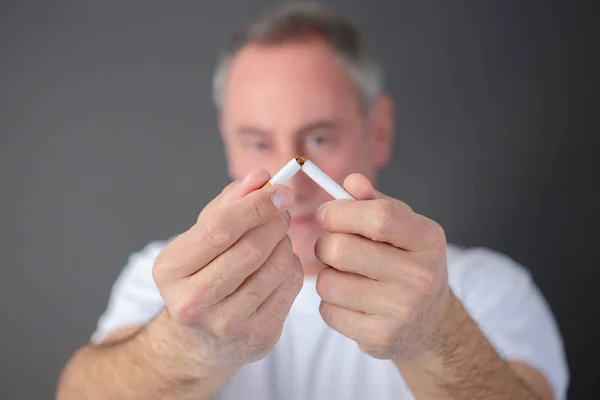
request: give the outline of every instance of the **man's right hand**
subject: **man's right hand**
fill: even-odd
[[[291,242],[288,236],[289,216],[287,210],[293,201],[293,192],[283,184],[260,188],[270,177],[264,169],[250,173],[242,182],[235,182],[226,187],[223,192],[202,210],[196,224],[169,244],[158,257],[153,267],[153,278],[162,296],[176,332],[189,350],[189,358],[212,371],[224,371],[236,369],[242,365],[265,357],[279,339],[286,316],[303,283],[302,267],[298,258],[293,252]]]

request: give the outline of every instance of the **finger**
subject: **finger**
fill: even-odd
[[[347,177],[344,181],[343,186],[350,194],[358,200],[369,200],[377,198],[382,195],[375,191],[375,190],[371,183],[364,175],[357,173],[353,173]]]
[[[331,328],[352,340],[357,342],[361,342],[366,338],[372,336],[374,332],[373,327],[378,320],[378,316],[347,309],[339,306],[322,301],[320,304],[319,311],[324,322]]]
[[[266,223],[278,215],[288,216],[287,211],[293,199],[293,194],[291,190],[283,185],[273,185],[253,192],[240,199],[232,204],[214,210],[203,218],[189,230],[185,232],[170,244],[171,248],[169,252],[171,259],[165,264],[177,270],[171,273],[180,278],[188,277],[198,271],[234,244],[246,233],[252,229]],[[276,240],[282,239],[283,235]]]
[[[402,293],[394,293],[394,288],[381,282],[373,280],[363,276],[338,270],[328,267],[320,271],[317,278],[316,287],[317,292],[323,301],[348,309],[370,314],[391,315],[395,315],[398,304],[402,304]]]
[[[223,300],[217,307],[226,315],[235,315],[235,319],[239,322],[245,321],[249,316],[255,312],[258,308],[285,279],[293,273],[294,255],[291,242],[287,234],[276,246],[263,265],[251,275],[241,284],[237,290]]]
[[[270,178],[271,176],[267,170],[261,169],[256,169],[245,176],[243,180],[235,187],[233,189],[229,195],[225,195],[221,204],[224,205],[230,204],[261,188]]]
[[[392,198],[376,190],[368,179],[364,175],[357,173],[353,173],[346,178],[343,184],[344,188],[358,200],[388,199],[392,199]],[[410,210],[413,210],[409,205],[396,199],[400,206],[404,207]]]
[[[185,282],[186,290],[195,291],[202,290],[201,303],[207,308],[213,307],[222,300],[236,291],[248,277],[254,273],[264,264],[280,241],[286,236],[290,221],[280,215],[265,224],[255,228],[246,233],[232,246],[209,263],[200,271],[190,276]],[[184,289],[180,289],[183,294]]]
[[[283,283],[268,297],[249,319],[256,326],[277,326],[283,323],[289,312],[293,303],[300,291],[303,285],[304,278],[302,266],[298,257],[294,254],[293,273],[285,279]]]
[[[421,215],[414,213],[402,203],[393,199],[381,199],[358,201],[333,201],[323,204],[317,214],[317,221],[323,229],[332,232],[340,232],[357,234],[375,241],[388,243],[399,248],[412,251],[428,250],[440,239],[441,229],[437,224]]]
[[[426,261],[412,253],[393,247],[386,243],[375,242],[357,235],[337,233],[328,233],[318,238],[315,244],[315,255],[323,264],[331,266],[338,270],[367,277],[380,282],[400,282],[425,291],[429,290],[433,284],[432,272],[422,266]]]
[[[244,197],[246,195],[259,188],[271,178],[269,172],[263,169],[256,169],[247,174],[242,181],[234,181],[227,185],[215,199],[214,199],[203,209],[198,217],[198,221],[205,215],[218,207],[229,204]]]

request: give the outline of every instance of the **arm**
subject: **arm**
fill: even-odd
[[[212,371],[202,366],[190,357],[193,338],[187,336],[173,324],[167,312],[163,312],[143,328],[130,328],[117,332],[98,345],[89,345],[78,350],[62,372],[58,385],[57,400],[84,399],[150,399],[155,398],[166,399],[209,399],[232,377],[235,371]]]
[[[319,222],[327,233],[320,237],[315,246],[315,255],[328,267],[319,272],[317,290],[322,299],[320,311],[325,322],[334,329],[357,342],[361,350],[375,358],[392,360],[417,398],[446,399],[564,399],[568,377],[559,331],[543,298],[524,269],[504,257],[481,251],[465,251],[452,266],[452,273],[449,277],[445,233],[437,223],[415,212],[406,204],[376,192],[364,177],[355,174],[346,180],[345,186],[360,201],[333,201],[327,204]]]
[[[293,192],[281,185],[273,185],[260,189],[269,178],[267,171],[254,171],[242,182],[233,182],[201,212],[196,224],[173,240],[161,251],[135,255],[113,288],[107,312],[100,319],[98,329],[92,337],[92,344],[76,352],[62,374],[58,389],[58,399],[167,399],[208,398],[219,390],[242,365],[265,357],[279,339],[288,312],[303,283],[302,266],[294,253],[288,235],[289,215],[286,211],[293,201]],[[121,332],[108,340],[104,339],[113,332]],[[133,325],[144,328],[122,330]]]
[[[449,316],[453,322],[440,324],[441,337],[443,338],[437,351],[406,361],[396,361],[395,364],[416,397],[425,399],[498,399],[517,400],[521,399],[544,400],[553,400],[553,391],[545,377],[532,367],[520,362],[507,362],[500,357],[459,301],[455,298]]]

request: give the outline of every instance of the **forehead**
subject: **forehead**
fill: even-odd
[[[232,60],[224,91],[224,103],[223,116],[226,123],[235,124],[239,123],[260,125],[262,129],[276,129],[283,124],[294,125],[305,123],[308,119],[333,119],[345,114],[359,112],[360,106],[356,89],[346,70],[339,61],[334,51],[323,39],[291,41],[276,45],[265,45],[251,44],[241,49]]]

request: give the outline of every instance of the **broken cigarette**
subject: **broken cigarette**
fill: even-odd
[[[350,199],[354,200],[356,199],[352,196],[330,177],[305,156],[301,157],[297,157],[291,160],[266,183],[263,187],[275,184],[284,184],[296,174],[300,169],[327,192],[336,199]]]
[[[302,164],[302,171],[320,186],[333,197],[336,199],[347,199],[356,200],[347,191],[324,172],[311,161],[306,158]]]
[[[264,187],[276,184],[284,184],[294,176],[301,169],[301,165],[299,161],[297,156],[291,160],[282,168],[267,182],[262,186]]]

